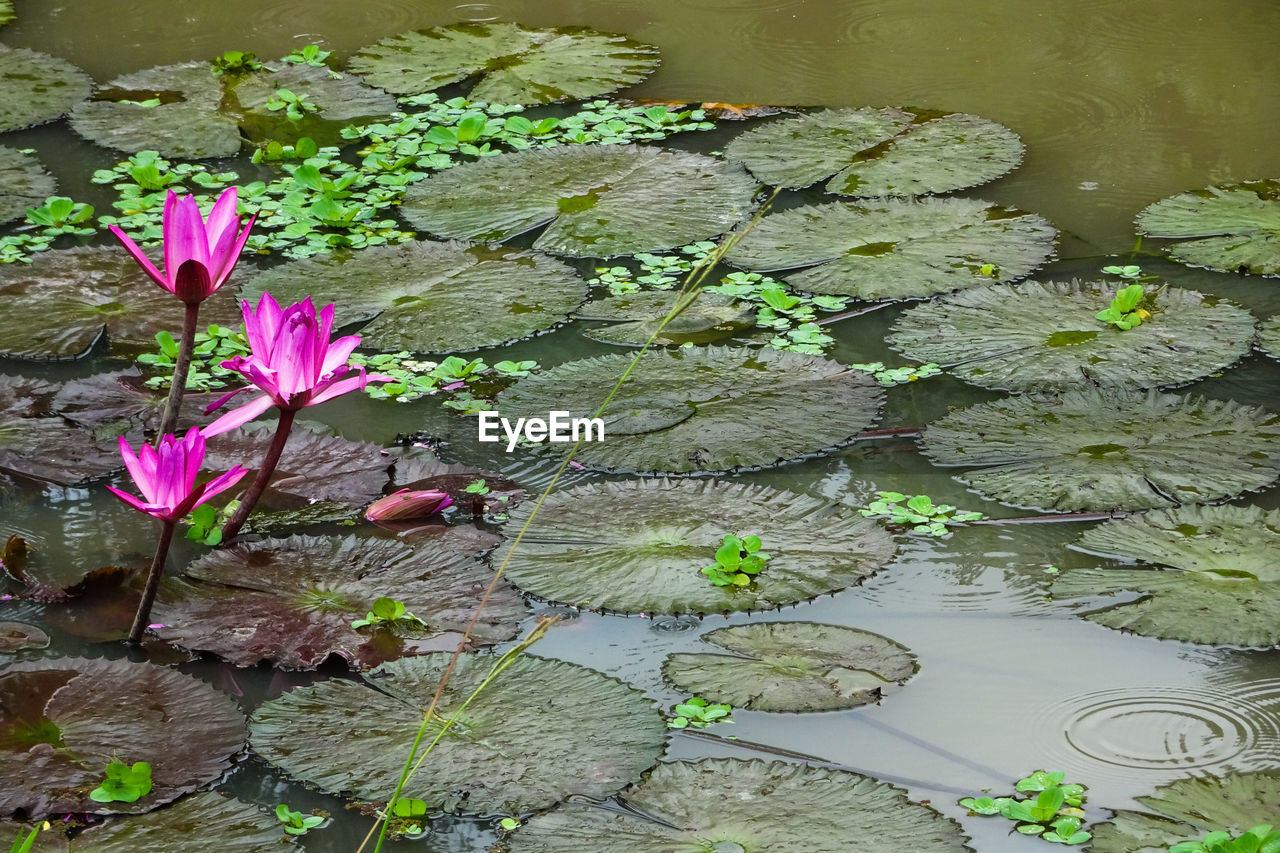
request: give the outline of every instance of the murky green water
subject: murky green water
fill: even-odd
[[[825,105],[907,105],[978,113],[1015,129],[1028,145],[1025,165],[997,183],[969,193],[1041,213],[1061,229],[1061,257],[1042,277],[1095,276],[1103,255],[1133,246],[1132,217],[1142,206],[1183,189],[1280,173],[1280,6],[1268,0],[1073,2],[882,0],[574,0],[461,4],[391,0],[178,4],[156,0],[16,0],[18,20],[0,33],[4,43],[63,55],[102,81],[120,73],[244,48],[271,57],[317,40],[340,54],[402,30],[468,20],[514,20],[537,25],[580,24],[627,33],[662,47],[664,67],[634,94],[654,98]],[[1280,764],[1280,654],[1200,647],[1123,635],[1073,618],[1067,606],[1046,601],[1049,565],[1065,569],[1098,562],[1066,548],[1082,527],[1063,523],[977,528],[942,543],[910,539],[893,565],[860,588],[768,616],[855,626],[891,636],[920,656],[920,675],[878,707],[813,715],[735,713],[737,743],[676,735],[668,752],[674,757],[758,755],[746,741],[810,755],[902,784],[953,817],[960,793],[999,788],[1038,766],[1062,770],[1090,787],[1090,806],[1124,807],[1156,785],[1189,773]],[[3,508],[3,534],[18,532],[50,551],[108,562],[146,559],[153,531],[97,489],[24,493]],[[979,499],[915,452],[909,440],[894,439],[850,448],[827,457],[741,479],[834,497],[890,487],[1005,516],[1012,512]],[[693,631],[666,630],[668,623],[584,614],[554,629],[536,650],[609,672],[648,691],[665,705],[678,698],[661,684],[656,665],[668,652],[691,648],[699,632],[749,619],[708,617]],[[319,411],[320,417],[373,442],[431,426],[472,462],[505,470],[533,486],[546,481],[549,466],[512,463],[500,452],[475,444],[473,422],[435,415],[432,402],[394,407],[349,398]],[[251,758],[224,787],[266,805],[323,806],[340,816],[334,827],[308,840],[311,851],[353,850],[366,824],[343,816],[341,802],[286,784]],[[69,195],[97,198],[83,177],[116,157],[76,138],[61,124],[9,135],[4,144],[37,146]],[[944,378],[892,390],[882,426],[920,425],[956,407],[996,396]],[[1144,267],[1176,283],[1236,299],[1262,317],[1280,311],[1280,286],[1144,260]],[[1191,392],[1280,406],[1280,370],[1257,353]],[[838,324],[835,358],[851,362],[879,358],[894,308]],[[569,329],[510,350],[548,365],[604,350]],[[253,703],[298,680],[210,666],[197,670]],[[481,828],[464,821],[414,850],[479,850],[490,838]],[[1024,849],[1033,842],[1006,839],[1001,821],[964,820],[978,850]],[[0,370],[65,377],[103,369],[102,358],[54,368],[0,362]],[[682,141],[708,151],[722,145],[732,130]],[[1265,507],[1280,505],[1275,488],[1253,499]],[[32,608],[7,606],[21,618],[41,618]],[[81,652],[72,640],[59,639],[55,651]]]

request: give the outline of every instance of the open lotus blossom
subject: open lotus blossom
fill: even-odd
[[[252,217],[241,231],[237,211],[237,188],[231,187],[223,192],[211,210],[207,221],[202,219],[196,199],[190,195],[179,197],[172,189],[168,192],[163,214],[163,240],[164,272],[160,271],[122,230],[114,225],[110,229],[138,263],[158,285],[188,304],[198,304],[217,291],[228,278],[238,261],[256,217]]]
[[[222,366],[240,373],[266,395],[224,414],[203,430],[205,435],[218,435],[240,426],[274,407],[291,412],[326,401],[366,386],[368,381],[389,381],[392,377],[366,375],[364,368],[348,365],[347,360],[361,339],[353,334],[330,342],[335,307],[330,303],[317,314],[310,298],[282,309],[269,293],[264,293],[254,310],[246,300],[242,305],[245,332],[252,354],[223,361]],[[244,389],[238,389],[218,400],[206,410],[206,414],[213,412]]]
[[[418,519],[440,512],[453,504],[453,500],[447,492],[436,490],[417,490],[403,489],[375,501],[365,510],[365,517],[374,523]]]
[[[205,453],[205,441],[199,430],[193,426],[181,440],[173,435],[164,435],[156,449],[144,444],[136,454],[124,436],[119,438],[120,451],[126,467],[145,500],[116,488],[106,487],[115,495],[135,508],[167,522],[174,522],[186,516],[191,510],[236,484],[248,470],[237,466],[207,482],[197,485],[196,481]]]

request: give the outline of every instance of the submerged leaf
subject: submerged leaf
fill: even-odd
[[[1259,336],[1260,347],[1274,358],[1280,359],[1280,314],[1265,320],[1262,324]]]
[[[838,109],[772,122],[738,136],[725,149],[726,158],[743,164],[766,184],[800,189],[835,174],[825,188],[829,192],[862,197],[907,196],[948,192],[989,182],[1017,166],[1025,150],[1017,135],[1004,126],[978,116],[962,113],[944,114],[888,108]]]
[[[959,853],[970,849],[959,825],[928,807],[911,802],[901,788],[856,773],[761,760],[707,759],[695,763],[680,761],[659,764],[640,782],[622,793],[627,809],[608,809],[581,802],[568,803],[531,820],[508,840],[512,853],[598,853],[603,850],[624,850],[630,853],[666,853],[673,851],[784,851],[788,853],[847,853],[851,851],[910,851],[922,853]]]
[[[90,94],[93,83],[89,76],[66,60],[22,48],[0,47],[0,131],[11,131],[57,119]]]
[[[150,348],[158,331],[178,332],[183,326],[184,304],[154,283],[124,250],[103,246],[41,252],[28,264],[0,264],[0,301],[6,308],[0,315],[0,356],[31,358],[75,358],[85,355],[105,332],[116,349]],[[200,321],[227,326],[237,323],[240,313],[231,292],[219,291],[201,303]]]
[[[436,174],[408,188],[401,212],[414,227],[448,238],[494,243],[551,222],[532,248],[560,255],[598,257],[662,250],[710,238],[730,230],[750,214],[757,185],[743,169],[703,155],[618,145],[614,146],[573,146],[530,150],[481,159]]]
[[[602,415],[604,440],[585,443],[576,456],[587,467],[644,472],[716,472],[777,465],[846,443],[874,420],[884,393],[868,375],[820,357],[770,349],[711,347],[646,352]],[[607,392],[631,362],[631,356],[619,354],[574,361],[521,380],[497,397],[497,409],[513,424],[518,417],[547,417],[552,410],[568,411],[570,418],[592,418]]]
[[[917,671],[916,659],[906,647],[878,634],[844,627],[806,622],[771,622],[722,628],[703,635],[701,639],[731,653],[678,653],[669,655],[662,665],[663,678],[681,691],[748,710],[801,712],[846,709],[880,700],[883,689],[904,683]]]
[[[923,451],[941,465],[975,467],[958,477],[980,492],[1008,504],[1060,511],[1162,508],[1184,503],[1215,501],[1267,486],[1280,477],[1280,416],[1233,402],[1182,397],[1161,393],[1103,389],[1066,392],[1059,396],[1016,397],[979,404],[932,422],[920,440]]]
[[[658,66],[657,49],[616,34],[603,33],[583,27],[562,27],[536,30],[509,23],[463,23],[390,37],[360,50],[350,60],[349,67],[377,86],[399,95],[419,94],[478,75],[482,75],[469,94],[470,100],[504,104],[538,104],[584,99],[605,94],[641,81]]]
[[[576,315],[579,319],[610,322],[614,325],[584,330],[584,336],[604,343],[640,347],[647,342],[673,308],[680,295],[675,292],[648,291],[593,300],[579,309]],[[653,343],[660,346],[674,346],[689,342],[703,345],[723,339],[755,326],[756,310],[751,304],[723,294],[703,293],[664,327]]]
[[[1077,387],[1084,381],[1099,385],[1143,388],[1183,384],[1224,369],[1250,351],[1256,324],[1250,312],[1225,300],[1180,288],[1164,288],[1151,297],[1151,319],[1125,332],[1095,320],[1097,308],[1108,304],[1116,288],[1107,282],[1029,282],[973,288],[906,310],[896,321],[887,343],[912,361],[954,363],[948,372],[980,386],[1012,390]]]
[[[763,217],[726,255],[728,263],[759,272],[809,267],[787,276],[787,283],[801,291],[854,297],[862,300],[919,299],[957,289],[1023,278],[1053,256],[1056,231],[1044,218],[972,198],[924,198],[916,200],[879,199],[862,202],[832,202],[798,207]]]
[[[295,536],[218,550],[195,561],[185,571],[190,580],[166,579],[153,613],[159,637],[184,648],[212,652],[239,666],[252,666],[264,660],[289,668],[316,669],[331,653],[364,670],[400,656],[456,647],[493,575],[486,566],[437,542],[415,549],[394,540]],[[476,646],[511,639],[526,611],[522,598],[507,585],[500,585],[489,599],[471,637]],[[426,624],[398,624],[372,630],[351,628],[383,597],[389,597]]]
[[[0,224],[25,217],[27,208],[37,208],[44,204],[47,197],[51,196],[56,190],[56,182],[37,159],[16,149],[0,146]]]
[[[0,653],[7,654],[23,650],[47,648],[51,641],[49,635],[37,626],[15,621],[0,621]]]
[[[1273,772],[1229,773],[1221,777],[1183,778],[1157,788],[1154,794],[1137,798],[1146,811],[1120,810],[1111,820],[1090,826],[1095,836],[1090,850],[1096,853],[1122,853],[1162,851],[1179,842],[1202,840],[1207,833],[1222,830],[1237,836],[1256,826],[1276,820],[1276,806],[1280,801],[1280,778]]]
[[[306,136],[321,144],[343,144],[339,132],[343,126],[389,115],[399,108],[396,100],[385,92],[369,86],[353,74],[334,75],[325,67],[298,63],[284,65],[275,71],[255,73],[238,79],[220,77],[231,87],[237,107],[229,110],[252,141],[275,140],[289,145]],[[280,90],[287,90],[305,101],[314,110],[306,112],[301,119],[290,119],[284,110],[271,110],[268,105]]]
[[[317,304],[340,303],[344,321],[373,320],[361,330],[362,346],[384,350],[441,353],[465,351],[508,343],[554,327],[587,298],[587,284],[573,269],[550,257],[536,253],[500,249],[468,248],[464,244],[418,241],[391,246],[373,247],[351,254],[301,260],[271,268],[248,281],[241,294],[253,304],[264,290],[283,304],[310,296]]]
[[[1084,533],[1078,545],[1084,551],[1142,560],[1168,569],[1078,569],[1063,574],[1052,587],[1057,598],[1097,596],[1127,591],[1142,593],[1140,598],[1082,614],[1091,621],[1153,637],[1203,643],[1264,647],[1280,645],[1280,626],[1274,616],[1280,604],[1280,567],[1274,557],[1280,550],[1280,510],[1266,511],[1258,507],[1190,506],[1166,511],[1155,511],[1104,523]]]
[[[514,553],[509,542],[492,555],[496,565],[508,561],[506,577],[526,591],[552,601],[626,613],[673,613],[759,610],[793,604],[849,587],[883,567],[895,552],[894,540],[883,528],[847,508],[825,500],[766,487],[709,480],[634,480],[587,484],[551,494]],[[700,570],[712,563],[725,535],[750,530],[759,535],[771,558],[750,586],[734,589],[711,585]],[[509,525],[519,530],[532,511],[528,504],[513,511]]]
[[[59,658],[12,664],[0,673],[0,812],[7,816],[19,811],[37,819],[57,813],[82,812],[101,814],[146,812],[221,778],[245,743],[245,720],[233,701],[205,683],[165,667],[122,660]],[[89,792],[103,780],[109,759],[131,763],[144,761],[151,765],[152,791],[133,803],[99,803],[89,799]]]
[[[1139,232],[1149,236],[1179,240],[1167,249],[1171,257],[1186,264],[1222,271],[1247,273],[1268,276],[1280,276],[1280,178],[1217,186],[1186,192],[1152,204],[1139,213],[1136,222]]]
[[[521,655],[474,699],[407,785],[403,795],[425,801],[430,809],[477,814],[520,813],[548,807],[571,794],[597,800],[611,795],[659,758],[667,728],[656,706],[639,691],[612,678],[574,664]],[[260,755],[291,776],[326,790],[368,800],[387,801],[394,789],[426,708],[452,655],[441,653],[391,662],[370,674],[372,688],[339,678],[296,689],[261,706],[251,718],[252,745]],[[467,654],[459,658],[426,732],[430,740],[488,674],[497,657]]]

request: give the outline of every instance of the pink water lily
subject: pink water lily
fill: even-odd
[[[255,310],[245,300],[242,305],[245,332],[252,354],[223,361],[222,366],[240,373],[265,395],[225,414],[203,430],[206,435],[218,435],[240,426],[274,407],[291,412],[326,401],[366,386],[369,381],[385,381],[392,377],[368,376],[363,367],[353,367],[346,362],[361,339],[353,334],[330,342],[335,307],[330,303],[317,314],[310,298],[282,309],[269,293],[263,293]],[[215,411],[244,389],[238,389],[218,400],[206,410],[206,414]]]
[[[134,508],[165,521],[176,521],[184,517],[193,509],[234,485],[248,472],[238,466],[199,486],[195,482],[205,456],[205,441],[198,428],[192,427],[181,440],[172,435],[164,435],[156,449],[144,444],[136,454],[124,436],[119,437],[120,451],[126,467],[145,500],[110,486],[106,488]]]
[[[163,250],[164,272],[160,271],[121,229],[113,225],[110,229],[138,263],[158,285],[188,304],[198,304],[218,290],[229,277],[240,257],[257,214],[239,231],[240,218],[237,212],[237,188],[231,187],[223,192],[211,210],[207,221],[202,219],[196,199],[190,195],[179,197],[172,189],[168,192],[163,214]]]

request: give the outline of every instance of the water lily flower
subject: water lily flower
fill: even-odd
[[[144,444],[136,454],[124,436],[119,437],[120,451],[126,467],[145,500],[111,486],[106,487],[115,495],[138,510],[170,523],[182,519],[193,509],[235,485],[248,470],[237,466],[208,482],[199,485],[195,483],[205,455],[205,441],[198,428],[192,427],[181,440],[171,434],[163,436],[157,449]]]
[[[447,492],[436,490],[412,490],[405,488],[375,501],[365,510],[365,517],[372,522],[396,521],[422,518],[439,512],[452,505],[454,501]]]
[[[237,214],[237,187],[231,187],[223,192],[211,210],[207,221],[202,218],[196,199],[190,195],[179,197],[172,189],[168,192],[163,214],[163,273],[121,229],[113,225],[110,230],[139,264],[158,285],[188,304],[198,304],[218,290],[229,277],[239,259],[257,214],[239,231],[240,218]]]

